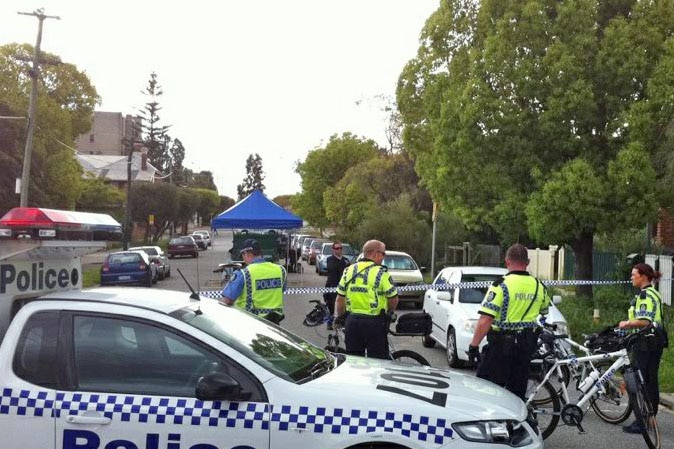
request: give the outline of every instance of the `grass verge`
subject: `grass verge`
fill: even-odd
[[[100,285],[100,269],[99,265],[94,267],[86,268],[83,267],[82,274],[82,282],[83,288],[87,288],[96,286]]]

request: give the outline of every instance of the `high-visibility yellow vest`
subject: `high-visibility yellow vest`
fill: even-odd
[[[346,268],[337,288],[337,293],[346,298],[346,309],[349,313],[368,315],[377,315],[388,309],[388,299],[397,296],[397,290],[385,268],[369,260],[362,260]]]
[[[652,286],[649,286],[639,292],[633,300],[628,311],[628,317],[630,320],[635,319],[643,319],[662,325],[662,301],[660,293]]]
[[[530,328],[538,327],[537,319],[540,314],[547,314],[550,303],[550,298],[543,284],[534,277],[525,272],[512,272],[494,282],[489,288],[482,303],[479,312],[493,317],[492,330],[520,330]]]
[[[274,311],[278,313],[283,313],[283,288],[286,278],[285,270],[279,265],[269,262],[252,263],[241,270],[244,280],[244,289],[234,303],[235,307],[241,308],[254,314],[263,317]]]

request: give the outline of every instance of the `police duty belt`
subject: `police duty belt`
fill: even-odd
[[[434,284],[421,284],[398,286],[396,287],[398,292],[437,290],[472,289],[479,288],[489,288],[493,283],[492,281],[478,281],[476,282],[448,283]],[[632,281],[600,280],[549,280],[547,281],[540,281],[546,286],[566,286],[589,285],[603,285],[630,284]],[[288,288],[283,295],[319,294],[337,292],[337,287],[296,287],[294,288]],[[210,298],[222,298],[221,290],[206,290],[198,292],[200,296]],[[660,281],[667,280],[662,278]]]

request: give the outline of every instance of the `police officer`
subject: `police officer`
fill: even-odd
[[[363,247],[364,259],[346,268],[337,288],[336,311],[338,317],[336,322],[343,321],[345,312],[349,312],[346,318],[345,335],[346,353],[351,354],[385,359],[389,359],[388,340],[388,312],[394,311],[398,302],[398,295],[397,290],[385,268],[381,265],[386,253],[385,243],[375,240],[369,240]]]
[[[538,314],[547,314],[550,300],[544,285],[526,271],[529,261],[526,247],[520,244],[514,244],[507,250],[505,261],[508,273],[494,282],[487,291],[479,312],[480,316],[468,351],[469,359],[473,362],[478,362],[477,376],[491,381],[507,389],[523,399],[525,398],[529,364],[537,346]],[[488,343],[483,349],[480,357],[479,345],[486,334]]]
[[[632,268],[631,275],[633,286],[638,287],[640,291],[631,302],[628,311],[628,320],[619,322],[619,328],[631,330],[643,328],[650,325],[654,325],[635,346],[634,355],[638,367],[643,377],[654,410],[657,414],[659,399],[659,387],[658,372],[663,350],[667,343],[667,338],[662,319],[662,301],[659,292],[653,287],[652,282],[660,279],[661,273],[653,269],[649,264],[639,263]],[[639,423],[635,420],[632,424],[623,427],[623,431],[630,433],[643,433]]]
[[[265,261],[260,244],[255,239],[246,239],[243,244],[240,254],[246,264],[245,268],[235,272],[229,282],[222,291],[222,301],[228,305],[233,305],[277,324],[284,318],[283,311],[283,293],[286,287],[286,273],[284,268],[277,264]]]

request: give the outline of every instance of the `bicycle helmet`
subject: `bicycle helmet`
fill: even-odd
[[[317,304],[312,311],[308,313],[303,321],[303,325],[310,327],[314,327],[319,325],[325,322],[326,316],[326,307],[321,304]]]

